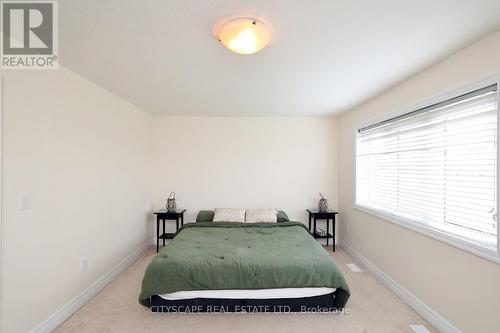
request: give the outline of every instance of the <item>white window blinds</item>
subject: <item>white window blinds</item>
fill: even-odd
[[[437,104],[360,129],[357,134],[356,161],[356,204],[441,229],[462,236],[468,236],[495,246],[497,237],[496,205],[497,199],[497,84]]]

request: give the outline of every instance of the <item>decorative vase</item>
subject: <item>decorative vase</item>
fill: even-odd
[[[328,209],[328,203],[327,198],[326,200],[320,192],[319,194],[321,197],[321,199],[319,199],[318,206],[319,212],[326,212]]]
[[[176,210],[176,203],[175,196],[175,192],[171,192],[170,195],[167,200],[167,206],[166,204],[167,211],[171,212]]]

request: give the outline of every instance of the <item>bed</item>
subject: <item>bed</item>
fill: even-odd
[[[187,224],[179,230],[175,238],[149,263],[144,276],[139,301],[143,305],[149,307],[152,312],[286,312],[335,312],[343,309],[349,297],[349,289],[345,279],[332,258],[314,239],[302,223],[289,221],[280,223],[199,222]]]

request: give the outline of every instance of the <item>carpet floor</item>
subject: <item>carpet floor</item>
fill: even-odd
[[[347,304],[350,311],[344,315],[336,314],[182,314],[154,315],[150,313],[148,308],[141,306],[138,302],[138,296],[145,268],[156,254],[154,248],[148,251],[95,297],[57,328],[55,332],[87,332],[91,333],[102,332],[186,332],[223,333],[236,332],[240,333],[251,332],[295,332],[380,333],[413,332],[408,324],[422,324],[432,333],[437,332],[423,319],[369,273],[365,271],[354,273],[345,264],[356,262],[339,247],[334,254],[329,246],[327,251],[331,253],[345,276],[351,291],[351,296]]]

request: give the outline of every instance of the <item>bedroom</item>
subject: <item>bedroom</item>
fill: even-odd
[[[1,124],[0,332],[235,332],[500,332],[500,260],[496,217],[498,178],[497,126],[500,76],[500,0],[426,1],[217,1],[62,0],[58,1],[2,1]]]

